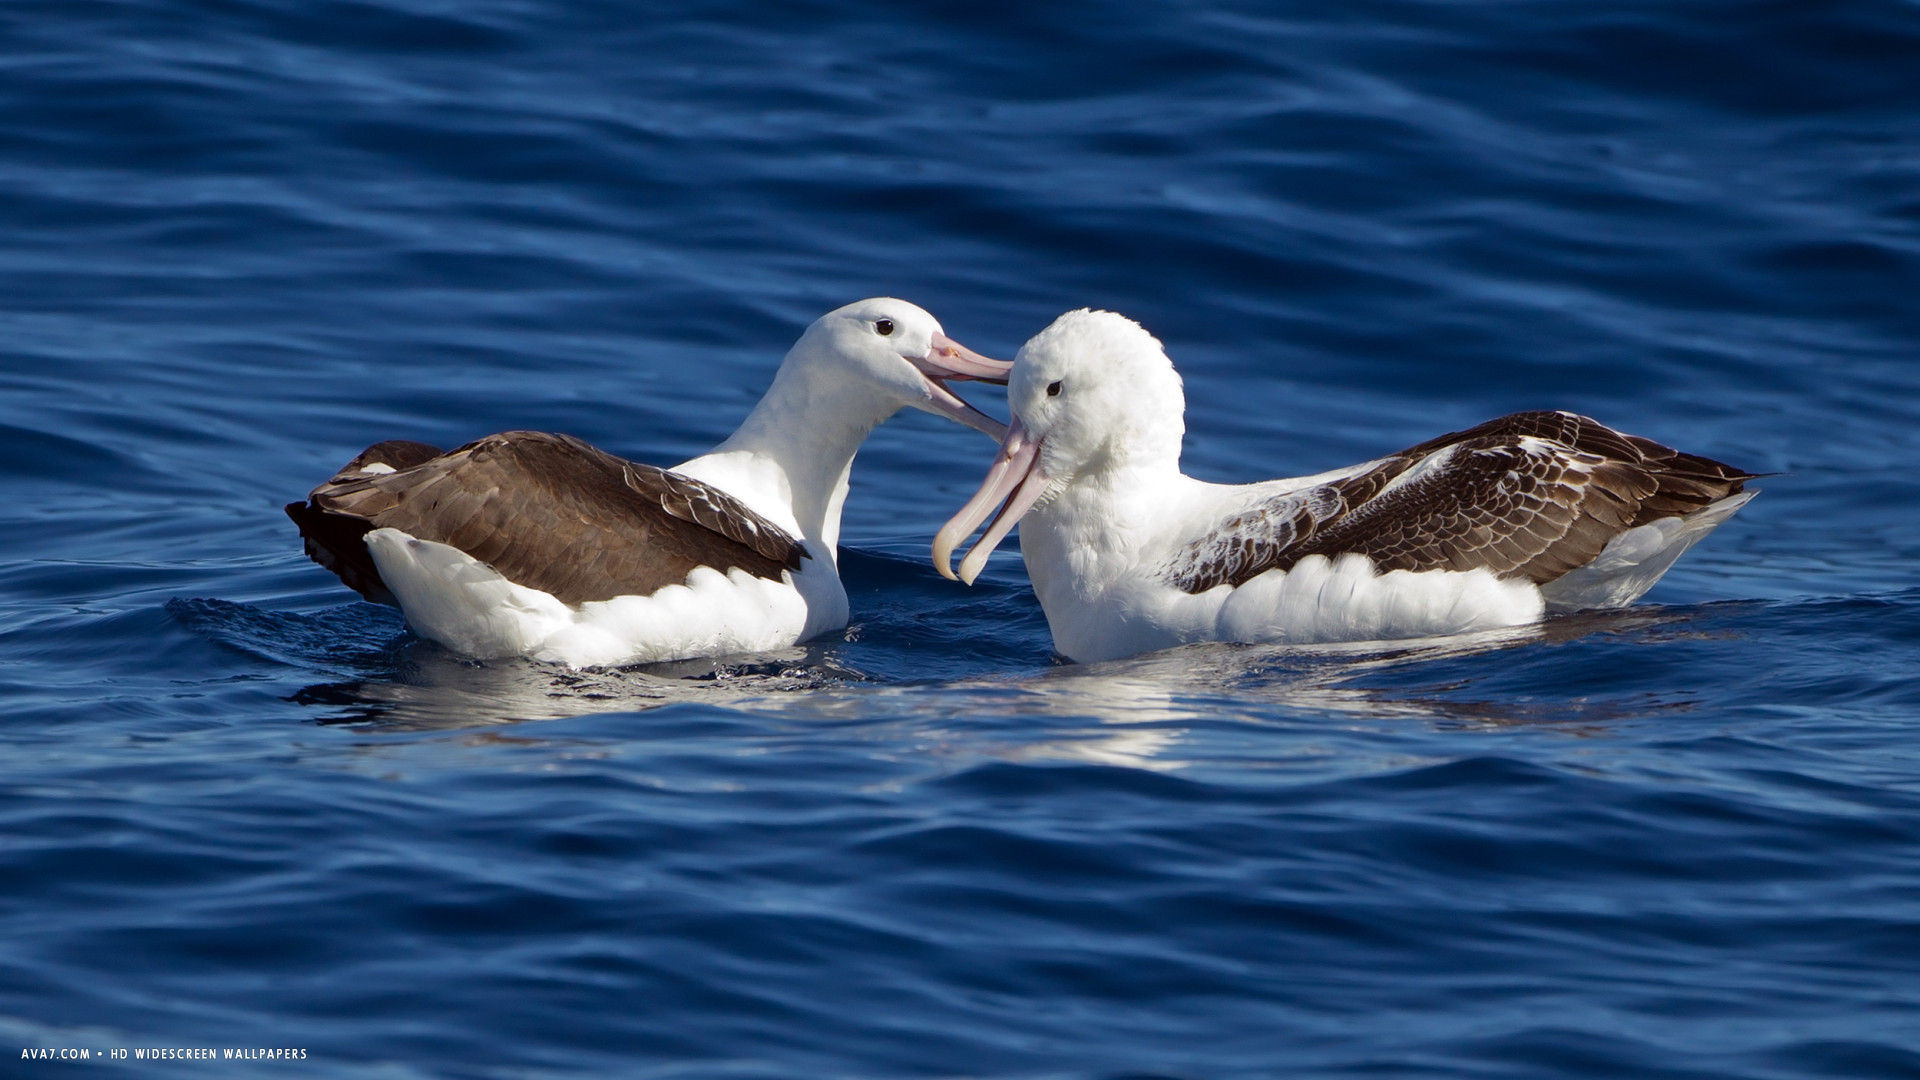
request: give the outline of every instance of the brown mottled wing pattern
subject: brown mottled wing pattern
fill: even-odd
[[[783,571],[797,571],[807,554],[800,542],[726,493],[670,471],[623,460],[568,435],[518,431],[489,436],[443,455],[380,449],[397,446],[432,450],[423,444],[387,443],[371,448],[301,503],[286,508],[306,536],[309,554],[371,600],[393,602],[365,550],[363,538],[370,530],[388,527],[458,548],[519,584],[549,593],[569,604],[656,592],[702,565],[777,580]],[[397,472],[369,474],[361,470],[370,460],[395,466]]]
[[[1185,552],[1168,573],[1175,586],[1195,594],[1222,584],[1237,586],[1270,569],[1288,569],[1310,555],[1365,554],[1380,571],[1487,568],[1501,577],[1523,576],[1537,583],[1549,582],[1595,558],[1612,538],[1630,528],[1664,517],[1684,515],[1740,491],[1752,474],[1609,428],[1590,419],[1566,412],[1518,413],[1420,444],[1334,481],[1253,504]]]

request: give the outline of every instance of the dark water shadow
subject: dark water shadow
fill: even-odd
[[[409,641],[394,669],[372,677],[313,684],[291,694],[289,701],[326,710],[315,722],[327,725],[357,725],[392,731],[451,730],[566,718],[597,713],[642,712],[679,704],[741,708],[786,696],[866,681],[867,676],[839,662],[828,645],[795,648],[775,653],[609,669],[579,669],[525,660],[482,662],[465,660],[425,642]]]
[[[968,680],[944,685],[943,695],[961,702],[971,699],[980,712],[1090,721],[1073,744],[1032,745],[1031,754],[1167,766],[1189,728],[1223,721],[1244,725],[1413,721],[1440,728],[1480,729],[1552,724],[1574,735],[1600,731],[1618,720],[1692,708],[1692,701],[1651,691],[1611,697],[1556,692],[1552,668],[1564,662],[1555,651],[1564,646],[1641,649],[1691,634],[1711,633],[1702,623],[1726,613],[1722,610],[1650,608],[1569,616],[1530,626],[1446,638],[1312,646],[1198,644],[1137,657],[1088,665],[1063,664],[1024,678]],[[1483,684],[1485,674],[1530,668],[1531,697]]]

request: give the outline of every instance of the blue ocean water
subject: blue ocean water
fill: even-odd
[[[1920,443],[1920,7],[1908,0],[1002,4],[620,4],[545,0],[15,0],[0,11],[0,1062],[28,1048],[299,1048],[298,1061],[170,1062],[167,1074],[399,1077],[1920,1077],[1920,543],[1911,465]],[[728,433],[799,329],[825,309],[874,293],[914,299],[977,350],[1004,356],[1063,309],[1094,304],[1133,314],[1164,340],[1188,380],[1190,473],[1224,482],[1323,470],[1518,408],[1564,407],[1777,477],[1635,609],[1486,640],[1317,655],[1219,645],[1088,667],[1057,663],[1015,555],[968,591],[934,576],[926,543],[978,482],[993,448],[976,434],[915,413],[882,428],[857,462],[842,559],[856,614],[848,632],[784,654],[603,673],[459,661],[308,564],[281,509],[371,440],[405,436],[450,445],[506,427],[561,429],[642,461],[680,461]]]

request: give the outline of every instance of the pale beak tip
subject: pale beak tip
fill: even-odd
[[[958,578],[964,583],[971,586],[985,567],[989,551],[982,551],[977,545],[962,561],[958,571]]]

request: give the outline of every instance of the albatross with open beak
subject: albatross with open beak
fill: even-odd
[[[950,579],[953,550],[1001,507],[956,575],[970,584],[1018,521],[1025,564],[1060,654],[1085,663],[1200,641],[1316,643],[1436,636],[1525,624],[1554,611],[1625,606],[1643,594],[1681,554],[1751,498],[1749,473],[1563,412],[1521,412],[1431,440],[1390,456],[1315,476],[1241,485],[1206,484],[1180,473],[1184,402],[1181,381],[1156,338],[1115,313],[1083,310],[1063,315],[1019,350],[1008,386],[1013,420],[980,492],[936,535],[934,565]]]
[[[475,658],[523,656],[584,667],[780,649],[844,626],[849,618],[847,595],[837,573],[837,540],[852,458],[870,431],[905,406],[947,416],[997,439],[1006,429],[957,398],[947,384],[968,380],[1005,383],[1008,364],[981,356],[952,341],[929,313],[905,301],[882,297],[844,306],[814,321],[787,354],[769,390],[730,438],[708,453],[668,469],[626,461],[567,435],[520,431],[492,435],[447,453],[418,442],[390,441],[371,446],[287,512],[300,527],[308,554],[370,600],[398,605],[417,634]]]

